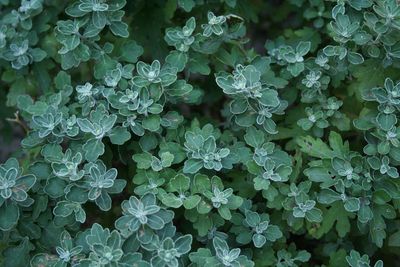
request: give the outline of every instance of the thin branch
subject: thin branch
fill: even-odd
[[[20,120],[19,115],[19,111],[16,111],[14,114],[14,118],[6,118],[7,121],[16,123],[18,124],[24,129],[25,133],[28,133],[29,131],[28,127]]]

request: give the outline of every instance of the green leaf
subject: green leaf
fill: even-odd
[[[172,193],[167,193],[169,194],[163,194],[161,195],[161,199],[162,203],[168,207],[177,208],[181,207],[183,203],[181,199],[177,197]]]
[[[169,185],[170,186],[172,191],[175,192],[184,192],[188,190],[190,186],[190,178],[182,174],[178,174],[170,180]]]
[[[169,55],[166,57],[165,61],[172,67],[176,68],[178,71],[179,72],[183,71],[188,61],[188,57],[186,53],[181,52],[177,51],[171,51]]]
[[[314,208],[306,212],[306,219],[311,222],[321,222],[323,218],[322,216],[322,212],[318,209]]]
[[[386,230],[386,225],[382,217],[378,215],[377,215],[375,216],[374,216],[370,223],[370,235],[372,239],[372,241],[377,247],[381,247],[383,246],[383,242],[386,237],[386,233],[385,228]]]
[[[274,242],[282,237],[283,235],[278,226],[272,225],[270,225],[267,230],[265,234],[266,237],[269,241]]]
[[[192,242],[192,235],[188,234],[183,236],[182,236],[175,240],[175,247],[179,254],[180,253],[181,255],[187,253],[190,251]]]
[[[264,135],[262,132],[262,131],[255,129],[257,128],[251,127],[249,127],[244,137],[244,138],[247,144],[255,148],[260,147],[264,142]]]
[[[188,196],[185,200],[184,198],[183,204],[186,210],[187,209],[192,209],[196,207],[201,200],[201,197],[197,195],[190,195],[192,196]]]
[[[183,8],[186,12],[190,12],[195,5],[196,5],[194,0],[178,0],[178,3],[179,7]]]
[[[100,156],[104,154],[105,150],[105,149],[104,145],[100,139],[93,139],[95,138],[85,141],[87,142],[83,145],[83,149],[85,152],[85,156],[86,160],[90,161],[94,161]]]
[[[397,119],[395,114],[387,114],[381,113],[377,116],[376,120],[379,126],[382,130],[388,131],[397,123]]]
[[[128,132],[126,128],[119,126],[115,127],[114,127],[109,134],[109,135],[111,142],[112,143],[118,145],[122,145],[126,142],[131,138],[131,134]]]
[[[114,22],[110,25],[110,29],[113,34],[117,36],[124,37],[122,38],[127,38],[129,35],[128,26],[126,23],[119,21],[112,21]]]
[[[341,135],[335,132],[331,131],[329,135],[329,144],[330,146],[336,153],[344,158],[346,157],[346,156],[349,152],[349,145],[347,141],[345,142],[343,142]]]
[[[138,59],[143,53],[144,52],[143,48],[134,41],[133,40],[129,40],[122,45],[121,50],[121,59],[129,63],[136,63]]]
[[[0,228],[2,231],[6,231],[10,230],[17,224],[19,217],[19,209],[17,205],[13,202],[5,202],[0,208]]]
[[[171,96],[180,97],[182,97],[188,94],[193,90],[193,86],[185,82],[187,81],[183,80],[177,80],[176,82],[169,87],[166,91],[167,94]]]
[[[92,15],[92,21],[94,26],[99,29],[103,29],[105,26],[107,22],[107,18],[104,12],[98,11],[94,11]]]
[[[359,210],[360,208],[360,200],[357,198],[350,198],[346,200],[344,204],[344,208],[349,212],[355,212]]]
[[[203,162],[200,160],[194,159],[190,159],[186,161],[185,160],[183,171],[184,173],[188,173],[193,174],[199,171],[203,166]]]
[[[167,168],[165,167],[170,167],[172,163],[174,160],[174,155],[169,152],[164,152],[160,154],[161,161],[162,163],[162,167]]]
[[[61,71],[60,70],[54,79],[54,82],[57,89],[61,91],[62,90],[67,86],[70,86],[71,84],[71,77],[67,72]]]
[[[161,120],[159,115],[149,115],[143,119],[142,124],[143,128],[153,132],[157,131],[160,127],[160,124]]]
[[[340,202],[336,202],[325,212],[324,213],[324,218],[321,224],[321,227],[317,230],[316,235],[320,237],[321,236],[325,233],[328,233],[336,223],[336,230],[340,238],[341,237],[345,237],[350,231],[350,221],[348,217],[348,213],[345,210],[342,203]]]
[[[364,61],[364,59],[362,55],[358,53],[354,52],[348,52],[348,59],[351,64],[356,65],[362,64]]]
[[[210,191],[211,187],[211,182],[207,175],[197,173],[194,177],[192,192],[193,190],[193,193],[203,193],[206,191]]]
[[[306,42],[303,41],[299,42],[299,43],[296,48],[296,53],[297,53],[302,56],[306,55],[310,50],[311,48],[311,42],[307,41]]]
[[[3,266],[18,267],[24,267],[29,266],[29,262],[31,258],[29,253],[34,249],[32,244],[30,243],[28,238],[24,238],[20,244],[14,247],[11,247],[7,248],[4,252],[4,257]]]
[[[260,234],[254,234],[252,239],[255,247],[260,248],[266,243],[266,237]]]
[[[400,247],[400,231],[399,231],[395,233],[390,236],[388,240],[388,245],[392,247]]]
[[[204,266],[208,258],[212,257],[211,251],[208,249],[204,248],[200,248],[195,252],[193,252],[189,254],[189,257],[192,262],[197,264],[200,266]]]
[[[312,137],[308,136],[304,137],[300,137],[296,139],[296,143],[300,146],[300,150],[306,154],[310,156],[319,158],[324,159],[330,159],[334,157],[335,155],[334,151],[330,149],[328,145],[327,145],[320,139],[316,139]]]
[[[324,187],[328,187],[334,184],[333,176],[329,171],[329,170],[323,167],[311,167],[304,170],[304,174],[312,181],[314,182],[323,183],[319,186]]]
[[[133,160],[137,163],[137,167],[140,169],[147,169],[151,167],[152,158],[151,154],[147,153],[141,153],[137,154],[134,154],[132,157]]]

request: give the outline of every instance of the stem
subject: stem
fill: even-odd
[[[19,115],[19,111],[16,111],[14,114],[14,118],[6,118],[6,120],[10,122],[14,122],[20,125],[24,130],[26,134],[30,131],[29,130],[27,126],[20,120]]]

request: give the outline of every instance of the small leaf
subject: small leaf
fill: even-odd
[[[185,173],[189,173],[193,174],[199,171],[203,166],[203,162],[201,160],[193,159],[188,159],[190,160],[185,161],[183,171]]]

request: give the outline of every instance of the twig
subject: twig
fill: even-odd
[[[6,118],[6,120],[10,122],[14,122],[18,124],[24,129],[25,133],[28,133],[29,131],[29,130],[25,124],[20,120],[19,115],[19,111],[16,111],[14,114],[14,118]]]

